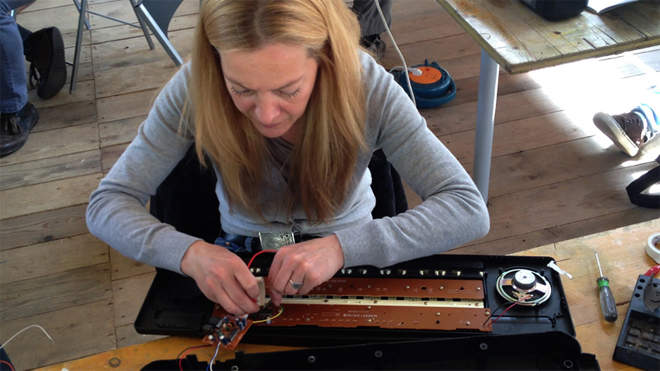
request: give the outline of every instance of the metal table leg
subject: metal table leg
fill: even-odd
[[[499,66],[483,49],[481,55],[478,101],[475,147],[473,179],[486,203],[488,199],[488,192],[490,173],[493,140],[494,122],[497,94],[499,71]]]

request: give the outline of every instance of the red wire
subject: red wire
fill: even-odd
[[[491,321],[491,325],[498,321],[506,312],[514,306],[525,300],[530,297],[529,295],[524,297],[523,297],[504,310],[495,320]]]
[[[656,265],[648,270],[644,275],[650,277],[652,277],[659,272],[660,272],[660,265]]]
[[[247,268],[249,268],[253,262],[256,257],[261,254],[267,252],[272,252],[276,253],[279,251],[277,250],[272,249],[268,250],[265,250],[255,253],[247,265]]]
[[[212,345],[200,345],[202,346],[198,346],[192,347],[188,349],[180,356],[179,361],[179,369],[180,371],[184,371],[182,367],[182,362],[186,355],[193,350],[201,348],[209,347]]]
[[[6,361],[2,360],[0,360],[0,364],[1,363],[7,364],[12,371],[16,371],[15,370],[12,365],[12,364]]]

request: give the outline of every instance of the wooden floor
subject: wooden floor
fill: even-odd
[[[139,30],[91,15],[92,31],[85,31],[82,65],[75,94],[64,91],[44,102],[31,90],[30,99],[40,112],[40,120],[23,149],[0,160],[0,341],[5,342],[18,331],[32,324],[43,326],[53,338],[54,345],[36,328],[28,329],[5,347],[18,370],[31,369],[149,340],[155,337],[138,335],[131,326],[154,274],[152,268],[126,259],[88,233],[83,215],[90,194],[133,138],[159,88],[177,71],[159,44],[150,51]],[[594,60],[589,60],[519,75],[500,74],[490,195],[491,231],[485,238],[455,250],[460,253],[505,254],[660,217],[658,211],[634,207],[628,199],[624,187],[635,177],[651,168],[660,151],[656,145],[632,159],[617,150],[593,125],[591,118],[600,109],[612,113],[628,112],[641,98],[637,95],[659,81],[660,47]],[[409,64],[421,63],[426,59],[438,61],[455,79],[458,89],[457,98],[441,108],[422,111],[432,129],[468,170],[472,170],[480,48],[433,0],[399,0],[394,3],[393,33]],[[70,0],[39,0],[18,16],[19,24],[33,30],[55,25],[63,32],[68,60],[72,60],[78,14]],[[198,0],[184,0],[170,26],[170,39],[181,55],[189,55],[198,9]],[[90,0],[90,10],[135,22],[135,17],[127,0]],[[383,64],[388,68],[400,64],[390,41],[386,38],[389,47]]]

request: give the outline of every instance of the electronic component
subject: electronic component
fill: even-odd
[[[211,323],[206,325],[205,330],[209,332],[203,339],[205,343],[216,346],[219,343],[221,347],[229,349],[235,349],[238,344],[252,324],[252,321],[248,319],[248,314],[237,318],[228,315],[221,317],[212,317],[210,320]]]
[[[660,311],[658,307],[660,300],[660,280],[640,274],[635,285],[627,314],[618,339],[613,357],[616,361],[647,370],[657,369],[660,362]]]
[[[490,313],[489,309],[484,307],[484,293],[482,280],[476,279],[465,280],[459,279],[399,279],[377,278],[348,278],[333,278],[315,288],[306,295],[284,296],[281,304],[286,307],[286,312],[276,317],[271,309],[267,308],[259,312],[254,320],[272,317],[272,321],[254,324],[284,326],[311,325],[322,327],[340,327],[344,328],[373,327],[397,329],[456,330],[474,330],[490,332],[490,328],[482,324]],[[226,315],[218,305],[213,315],[219,317]],[[418,271],[418,275],[424,275],[425,271]],[[402,276],[408,272],[399,272]]]
[[[546,278],[531,269],[519,268],[503,272],[498,278],[496,286],[497,291],[502,297],[508,301],[517,303],[517,305],[528,306],[536,306],[546,301],[551,295],[552,289],[550,284]]]

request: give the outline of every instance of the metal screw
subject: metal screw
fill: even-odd
[[[487,316],[490,315],[490,311],[486,310],[484,314]]]
[[[235,365],[231,367],[231,371],[238,371],[239,369],[240,368],[236,365]]]
[[[465,322],[466,326],[469,326],[471,323],[468,321]]]
[[[436,316],[440,316],[440,312],[436,312]]]
[[[374,356],[378,358],[382,357],[383,353],[382,351],[378,350],[376,351],[375,351],[374,355],[376,355]]]
[[[316,360],[315,356],[311,355],[308,358],[308,362],[310,363],[314,363]]]
[[[439,289],[442,290],[444,289],[444,286],[439,286]]]
[[[372,322],[372,319],[367,319],[367,322],[370,323]]]
[[[476,291],[480,291],[481,289],[482,288],[478,287],[477,286]]]

